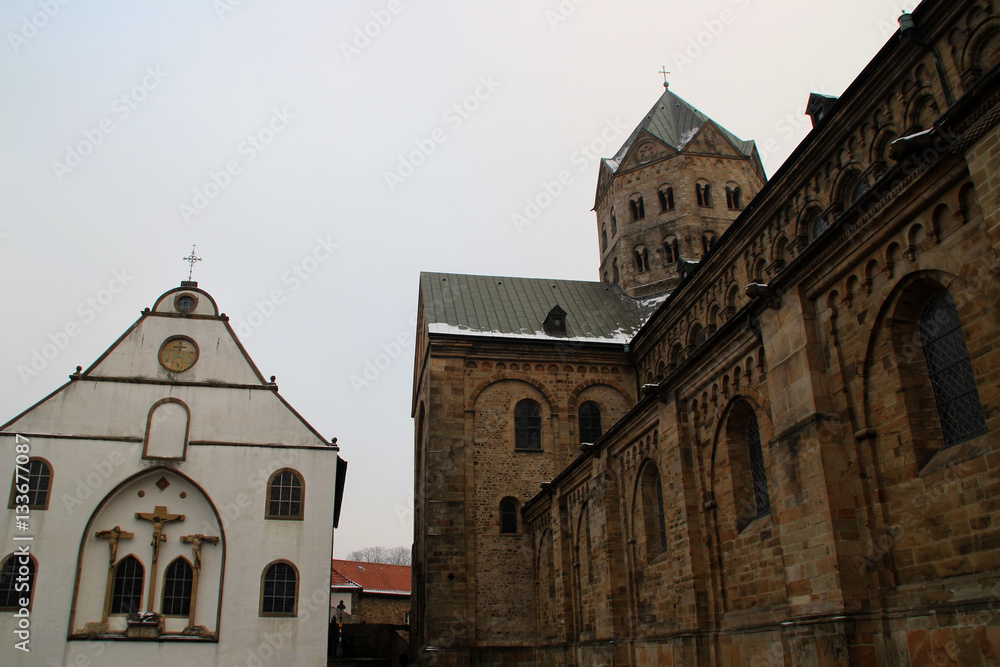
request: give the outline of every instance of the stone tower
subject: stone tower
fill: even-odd
[[[765,183],[764,171],[754,142],[739,139],[669,90],[665,83],[665,91],[613,158],[602,159],[595,202],[601,258],[600,275],[603,282],[615,282],[635,297],[671,291],[681,280],[685,265],[700,260]]]

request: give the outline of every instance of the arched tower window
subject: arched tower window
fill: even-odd
[[[40,458],[31,458],[28,463],[26,480],[27,484],[27,494],[17,493],[18,472],[16,470],[13,479],[9,507],[13,508],[18,505],[26,505],[31,509],[44,510],[48,508],[49,492],[51,487],[52,473],[51,467],[48,462]],[[20,477],[21,484],[25,484],[25,476],[22,469]]]
[[[141,563],[132,555],[128,555],[116,564],[110,610],[110,614],[128,614],[141,611],[144,576],[144,569]]]
[[[592,401],[587,401],[581,405],[578,414],[578,418],[580,438],[580,443],[594,443],[602,436],[601,412],[600,408],[596,402]]]
[[[541,449],[541,411],[538,403],[530,399],[523,399],[515,405],[515,449],[536,450]]]
[[[35,578],[35,561],[30,555],[16,554],[10,554],[3,562],[0,568],[0,611],[11,611],[21,609],[20,598],[27,597],[29,609],[33,597]],[[27,583],[27,589],[18,590],[20,584]],[[19,582],[18,577],[25,577]],[[26,576],[24,570],[28,571]]]
[[[633,221],[641,219],[645,217],[644,202],[642,195],[634,195],[631,199],[629,205]]]
[[[703,254],[707,254],[715,244],[717,237],[713,231],[709,230],[702,235]]]
[[[699,181],[696,185],[696,198],[699,206],[709,207],[712,206],[711,199],[711,185],[706,181]]]
[[[743,208],[742,195],[742,190],[738,185],[730,183],[726,187],[727,207],[731,210],[740,210]]]
[[[658,191],[658,196],[661,212],[665,212],[673,210],[675,207],[673,188],[668,186],[666,187],[661,187]]]
[[[920,320],[920,334],[943,436],[944,447],[955,445],[986,433],[985,419],[971,363],[954,300],[948,292],[943,292],[930,300],[923,310]]]
[[[183,557],[178,557],[170,563],[165,571],[162,596],[162,613],[166,616],[189,616],[192,595],[193,569],[188,561]]]
[[[610,212],[611,229],[611,233],[612,239],[617,233],[617,220],[614,208],[612,208]]]
[[[500,534],[516,534],[518,531],[518,522],[517,515],[518,509],[516,499],[508,497],[501,500],[499,509],[500,517]]]
[[[620,283],[620,275],[617,258],[615,258],[612,265],[613,271],[613,283]]]
[[[644,272],[649,270],[648,250],[644,247],[640,246],[634,250],[634,256],[637,272]]]
[[[602,227],[601,234],[601,248],[602,252],[606,251],[608,247],[608,240],[607,233],[606,229]]]

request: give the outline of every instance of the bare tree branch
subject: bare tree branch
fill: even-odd
[[[409,547],[401,546],[389,548],[380,546],[374,546],[352,551],[347,555],[346,560],[351,560],[363,562],[399,565],[411,565],[411,551]]]

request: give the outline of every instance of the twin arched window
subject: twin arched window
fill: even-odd
[[[304,485],[301,476],[295,471],[291,469],[281,469],[272,474],[268,482],[268,501],[265,519],[302,519],[304,515]]]
[[[696,197],[698,206],[708,207],[712,206],[711,199],[711,185],[706,182],[698,182],[696,185]]]
[[[9,507],[13,508],[18,505],[26,505],[31,509],[44,510],[48,508],[52,478],[52,468],[46,460],[39,458],[31,458],[28,463],[26,472],[23,468],[15,471],[12,483]],[[27,494],[18,493],[17,487],[27,483]],[[26,496],[27,503],[24,502]]]
[[[743,209],[742,191],[738,185],[730,184],[726,186],[727,207],[731,210],[739,210]]]
[[[539,404],[535,401],[530,399],[523,399],[515,405],[515,448],[523,450],[541,450],[541,413]]]
[[[717,238],[716,234],[712,231],[708,231],[701,237],[703,249],[703,253],[707,254],[711,248],[715,245]]]
[[[661,212],[666,212],[675,209],[674,195],[672,187],[667,187],[665,188],[661,188],[658,192],[658,196]]]
[[[668,264],[677,262],[680,258],[678,241],[676,237],[671,237],[673,238],[666,239],[663,244],[664,250],[665,260]]]
[[[634,250],[634,257],[637,271],[641,273],[649,270],[648,250],[644,247],[640,246]]]
[[[629,205],[633,221],[641,219],[645,217],[644,202],[642,195],[635,195],[630,201]]]

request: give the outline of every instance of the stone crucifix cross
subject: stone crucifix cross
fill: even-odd
[[[152,612],[153,608],[158,560],[159,545],[167,540],[167,536],[163,534],[163,525],[168,522],[175,521],[183,521],[185,517],[183,514],[169,514],[165,506],[154,506],[154,513],[135,513],[135,518],[153,522],[154,527],[152,535],[152,554],[149,593],[147,597],[147,611]]]

